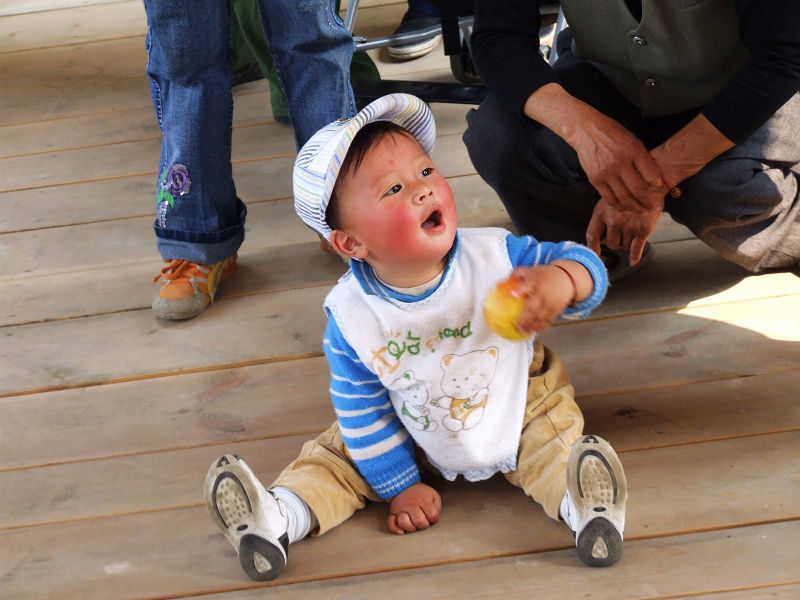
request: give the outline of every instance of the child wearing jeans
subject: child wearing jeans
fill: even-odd
[[[452,190],[430,160],[436,131],[429,108],[416,97],[395,93],[376,100],[353,118],[336,122],[314,134],[298,155],[294,170],[295,206],[300,217],[350,261],[350,268],[326,298],[327,325],[323,345],[331,370],[330,392],[338,422],[305,447],[269,488],[263,486],[241,458],[227,454],[212,464],[205,481],[205,501],[212,516],[238,552],[243,570],[255,581],[276,578],[285,567],[289,544],[311,534],[320,535],[346,520],[368,500],[389,502],[388,530],[398,535],[428,528],[440,519],[441,499],[436,489],[421,481],[421,472],[432,470],[447,479],[484,480],[499,472],[542,506],[549,517],[566,522],[575,534],[578,556],[589,566],[613,565],[621,557],[627,490],[624,472],[612,446],[597,436],[583,436],[583,419],[560,358],[534,338],[557,318],[581,318],[602,301],[608,286],[604,265],[587,247],[571,242],[543,243],[496,228],[457,229],[457,213]],[[496,335],[483,318],[482,301],[498,281],[513,277],[513,295],[524,300],[524,309],[515,325],[528,339],[512,340]]]

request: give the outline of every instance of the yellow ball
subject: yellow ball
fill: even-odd
[[[514,281],[510,279],[497,284],[483,301],[483,311],[486,322],[493,331],[502,337],[513,340],[524,340],[531,337],[518,331],[517,324],[524,308],[524,298],[513,297],[510,292],[514,285]]]

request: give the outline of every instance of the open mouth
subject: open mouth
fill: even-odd
[[[422,224],[422,229],[435,229],[443,224],[443,219],[442,214],[440,210],[434,210]]]

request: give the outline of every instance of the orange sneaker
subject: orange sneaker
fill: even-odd
[[[168,263],[153,280],[154,284],[160,279],[164,280],[153,299],[152,308],[156,316],[164,319],[177,320],[193,318],[202,312],[214,300],[219,282],[233,274],[237,268],[237,253],[230,257],[211,266],[183,260],[164,261]]]

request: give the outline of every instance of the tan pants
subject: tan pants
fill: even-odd
[[[566,491],[566,466],[571,445],[581,436],[583,429],[583,417],[574,399],[574,391],[560,359],[554,352],[537,340],[534,347],[534,358],[530,366],[527,405],[520,439],[517,469],[505,475],[508,480],[542,505],[548,516],[557,520],[560,503]],[[316,515],[320,529],[314,535],[319,535],[347,520],[355,511],[364,507],[367,500],[382,501],[362,477],[348,455],[336,423],[315,439],[304,444],[299,457],[282,472],[272,486],[289,488],[301,497]]]

